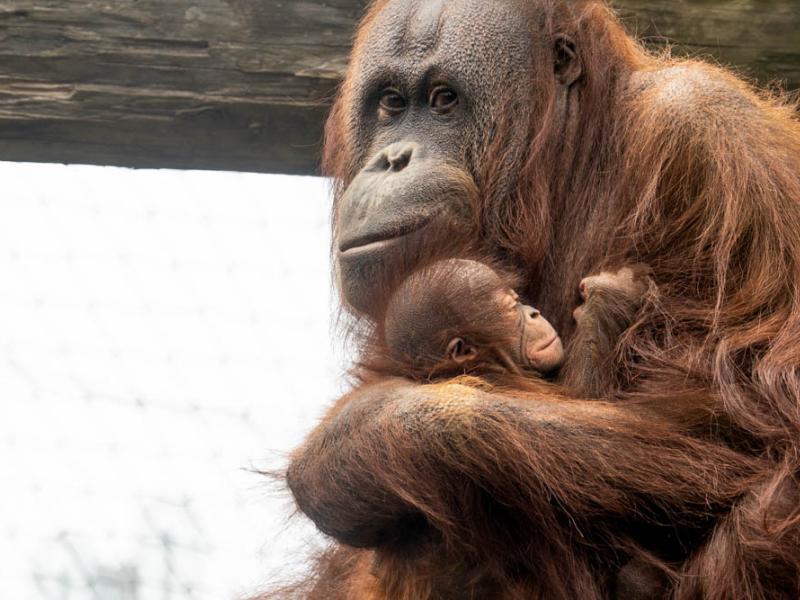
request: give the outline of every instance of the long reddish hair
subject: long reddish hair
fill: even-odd
[[[692,560],[683,575],[674,570],[678,598],[690,598],[702,581],[715,581],[722,593],[703,588],[707,598],[723,598],[724,590],[745,590],[754,598],[770,598],[770,590],[794,589],[800,572],[800,504],[796,502],[800,456],[800,132],[795,103],[784,96],[758,91],[724,70],[701,62],[650,54],[629,35],[602,0],[533,0],[541,17],[538,42],[545,56],[556,35],[569,35],[578,49],[583,73],[568,101],[572,119],[560,123],[551,62],[540,60],[526,76],[532,83],[525,99],[508,99],[492,124],[492,133],[473,150],[478,191],[474,217],[478,238],[497,257],[525,277],[528,295],[568,337],[579,278],[604,267],[644,262],[651,267],[660,291],[618,346],[623,395],[617,402],[650,410],[653,417],[682,424],[682,413],[706,414],[705,436],[724,447],[732,445],[759,459],[761,482],[716,530],[709,549]],[[351,76],[346,78],[327,124],[323,171],[334,179],[337,199],[360,168],[346,108],[352,100]],[[372,2],[355,39],[352,69],[358,69],[363,40],[387,0]],[[524,153],[507,145],[513,130],[527,121],[529,142]]]

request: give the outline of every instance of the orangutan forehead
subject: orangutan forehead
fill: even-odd
[[[359,71],[365,74],[382,69],[405,72],[412,70],[425,71],[437,67],[468,79],[479,79],[491,65],[493,75],[518,73],[529,64],[534,39],[532,3],[524,0],[389,0],[369,27],[360,55]]]

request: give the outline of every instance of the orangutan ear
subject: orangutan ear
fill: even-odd
[[[460,364],[473,360],[477,357],[478,353],[476,348],[468,344],[461,338],[454,338],[448,345],[447,351],[448,355],[455,363]]]
[[[564,34],[559,34],[555,37],[554,44],[554,53],[555,61],[554,68],[557,81],[562,85],[569,86],[573,84],[582,74],[582,67],[581,62],[576,45],[570,37]]]

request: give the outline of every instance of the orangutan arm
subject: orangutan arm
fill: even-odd
[[[345,397],[293,456],[287,478],[298,505],[322,531],[342,542],[356,547],[374,547],[414,535],[430,524],[439,535],[456,544],[508,552],[508,539],[560,543],[547,537],[564,535],[564,522],[573,524],[588,543],[597,531],[632,518],[645,521],[666,513],[679,524],[694,525],[716,509],[730,504],[753,467],[751,461],[722,447],[681,436],[647,418],[640,418],[620,405],[543,397],[518,399],[456,384],[418,386],[397,379],[362,388]]]

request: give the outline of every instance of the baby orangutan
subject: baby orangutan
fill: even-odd
[[[505,373],[551,376],[560,371],[559,380],[588,397],[598,397],[613,385],[613,375],[603,365],[611,356],[619,337],[630,325],[652,283],[646,267],[640,265],[587,278],[581,282],[580,293],[584,303],[575,310],[576,330],[570,350],[566,353],[558,333],[537,309],[522,304],[515,290],[520,281],[476,260],[450,259],[437,262],[414,273],[403,282],[391,296],[383,322],[383,336],[388,354],[408,374],[422,381],[462,373],[482,376]]]

